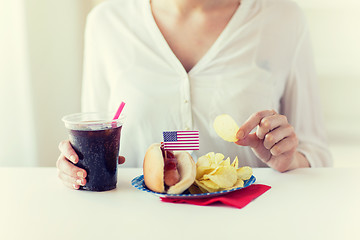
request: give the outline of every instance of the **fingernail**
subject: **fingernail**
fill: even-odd
[[[78,185],[83,185],[82,182],[82,180],[81,179],[77,179],[76,181]]]
[[[79,177],[84,178],[84,176],[83,172],[79,171],[78,173],[77,171],[77,176]]]
[[[77,163],[75,162],[76,160],[76,158],[73,154],[72,156],[71,154],[70,159],[73,163]]]
[[[79,189],[79,186],[75,184],[73,184],[73,188],[75,189]]]
[[[242,139],[243,138],[245,134],[243,130],[239,130],[237,134],[237,138],[240,139]]]

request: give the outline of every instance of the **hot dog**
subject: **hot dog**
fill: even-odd
[[[179,172],[177,168],[178,167],[177,160],[177,159],[172,151],[168,151],[161,147],[162,152],[164,161],[164,184],[169,187],[174,185],[180,181],[180,176]]]
[[[147,150],[144,159],[143,165],[144,181],[146,186],[153,191],[161,193],[176,194],[182,193],[192,185],[195,180],[196,174],[196,166],[194,161],[188,152],[176,152],[176,153],[162,149],[160,143],[153,143]]]

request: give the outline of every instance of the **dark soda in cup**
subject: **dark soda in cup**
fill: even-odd
[[[79,161],[76,165],[81,168],[85,169],[87,172],[87,182],[85,186],[80,186],[80,189],[94,191],[106,191],[116,188],[117,182],[117,164],[119,155],[121,131],[123,122],[123,116],[116,120],[112,120],[112,113],[80,113],[66,116],[62,119],[69,131],[69,136],[70,142],[79,157]]]

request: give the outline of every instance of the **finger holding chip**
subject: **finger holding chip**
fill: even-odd
[[[245,122],[238,130],[237,135],[237,139],[242,139],[249,135],[252,130],[258,126],[265,117],[267,117],[275,115],[277,113],[273,110],[265,110],[263,111],[262,111],[255,113],[248,118]]]
[[[284,172],[298,167],[300,162],[300,166],[308,167],[309,163],[305,157],[297,151],[297,149],[299,142],[293,126],[288,121],[286,116],[278,113],[274,110],[265,110],[253,114],[240,128],[237,134],[238,139],[235,143],[242,146],[250,146],[257,157],[271,167],[281,172]],[[256,130],[253,134],[252,132],[256,127]]]

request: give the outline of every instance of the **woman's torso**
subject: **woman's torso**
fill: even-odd
[[[111,87],[107,105],[110,110],[116,109],[121,100],[127,103],[124,113],[126,114],[126,122],[123,128],[121,144],[121,154],[127,158],[125,166],[140,167],[147,147],[154,142],[162,142],[162,131],[175,130],[200,130],[200,150],[194,153],[198,156],[211,152],[220,152],[232,159],[239,157],[240,165],[265,166],[252,152],[248,147],[242,147],[224,141],[217,136],[212,126],[213,120],[218,114],[228,113],[241,125],[252,113],[266,109],[280,110],[280,101],[290,66],[290,57],[296,42],[296,31],[290,32],[291,24],[287,26],[268,28],[277,24],[277,20],[268,18],[269,10],[264,9],[263,1],[244,0],[228,24],[208,50],[188,72],[170,48],[158,27],[151,12],[149,2],[145,0],[125,1],[126,0],[110,2],[101,6],[93,12],[91,17],[98,18],[99,45],[107,74],[107,81]],[[283,41],[275,35],[283,35],[285,31],[289,38]],[[288,48],[288,54],[278,54],[282,48]]]

